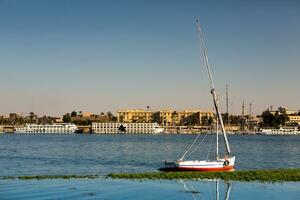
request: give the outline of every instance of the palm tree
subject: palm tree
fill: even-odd
[[[31,112],[29,113],[30,123],[33,123],[33,120],[35,116],[34,112]]]

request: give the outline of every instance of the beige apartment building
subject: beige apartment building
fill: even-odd
[[[185,110],[181,111],[167,110],[162,110],[158,112],[159,114],[159,116],[162,122],[174,125],[180,125],[184,119],[186,119],[189,117],[194,116],[198,123],[201,124],[202,124],[202,120],[205,115],[208,118],[212,117],[213,119],[214,117],[214,113],[210,111],[194,110]]]
[[[300,116],[296,115],[289,115],[289,117],[288,115],[289,119],[288,123],[292,123],[300,125]]]
[[[153,119],[153,115],[154,113],[150,111],[146,111],[141,109],[134,109],[130,110],[128,109],[126,110],[121,110],[117,112],[117,120],[118,122],[133,123],[151,123]]]
[[[144,123],[150,123],[154,121],[152,120],[156,120],[163,124],[173,125],[175,126],[180,125],[183,121],[183,120],[188,118],[189,117],[194,116],[198,123],[201,124],[204,116],[208,118],[212,117],[213,119],[214,117],[214,113],[210,111],[194,110],[189,110],[177,111],[169,109],[156,111],[146,111],[141,109],[131,110],[127,109],[129,110],[121,110],[117,112],[117,121],[120,122],[124,122],[131,123],[135,122]]]
[[[300,125],[300,116],[298,115],[299,111],[292,110],[288,110],[288,109],[283,107],[279,107],[278,110],[274,111],[270,111],[270,113],[274,115],[277,114],[286,114],[288,116],[289,120],[287,122],[288,125],[291,124],[295,125],[296,124]]]
[[[176,111],[168,109],[164,110],[162,110],[158,111],[158,116],[160,120],[161,123],[166,124],[171,124],[175,122],[175,121],[179,121],[180,120],[178,115]]]

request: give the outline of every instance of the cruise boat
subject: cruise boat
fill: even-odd
[[[165,161],[164,166],[158,170],[165,171],[234,171],[235,156],[232,156],[228,140],[226,134],[224,125],[219,107],[219,104],[216,91],[214,85],[212,77],[208,60],[207,52],[204,44],[203,33],[202,33],[198,19],[196,21],[197,30],[199,35],[200,43],[202,48],[205,66],[208,73],[210,84],[210,91],[212,96],[213,102],[215,108],[217,119],[216,128],[217,126],[216,137],[216,157],[211,159],[203,160],[185,160],[185,157],[189,154],[193,153],[195,150],[192,149],[198,138],[199,138],[200,133],[196,138],[190,146],[185,152],[181,158],[173,162],[169,162]],[[218,126],[220,125],[223,135],[225,146],[225,152],[224,156],[219,156]]]
[[[92,132],[94,133],[107,134],[115,134],[113,133],[120,134],[128,133],[139,134],[158,134],[163,132],[165,128],[159,127],[160,126],[156,123],[126,123],[116,122],[103,123],[93,122],[92,125]]]
[[[300,134],[300,132],[297,127],[292,127],[284,126],[286,127],[281,127],[278,129],[261,129],[259,133],[261,134],[268,135],[295,135]]]
[[[77,131],[77,127],[75,124],[67,123],[58,123],[56,124],[47,124],[43,125],[37,124],[26,124],[25,127],[19,127],[15,128],[15,133],[75,133],[76,129]]]

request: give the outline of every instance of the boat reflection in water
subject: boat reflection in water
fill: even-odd
[[[218,179],[217,181],[216,179],[215,184],[208,184],[213,186],[213,189],[211,190],[215,191],[211,193],[207,191],[202,191],[204,192],[199,191],[191,184],[189,184],[193,182],[186,183],[188,182],[182,181],[179,182],[183,184],[184,189],[186,193],[190,193],[193,200],[206,199],[225,200],[229,200],[230,196],[231,189],[231,185],[229,182],[221,182],[221,186],[222,189],[222,185],[225,185],[224,186],[224,190],[226,187],[225,193],[221,195],[220,194],[220,183]],[[207,197],[206,195],[212,195]],[[223,198],[221,197],[224,196]],[[223,184],[222,183],[225,183]]]
[[[174,200],[227,200],[231,199],[254,200],[262,200],[266,199],[277,200],[299,200],[300,182],[267,183],[251,182],[232,182],[228,183],[223,181],[205,181],[187,180],[183,181],[157,180],[146,180],[148,181],[99,178],[95,179],[68,179],[28,180],[8,180],[0,179],[0,199],[58,199],[71,200],[78,199],[82,200],[89,199],[123,199],[138,200],[142,199],[167,200],[171,199]]]

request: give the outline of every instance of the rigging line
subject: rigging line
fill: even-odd
[[[205,134],[205,135],[197,146],[185,157],[187,157],[194,153],[200,146],[204,141],[207,136],[207,134]]]
[[[179,160],[182,161],[186,155],[190,150],[193,146],[199,137],[200,135],[199,133],[196,138],[190,146]]]
[[[215,157],[216,153],[216,151],[215,152],[213,151],[214,149],[217,150],[216,149],[217,144],[215,143],[212,144],[212,149],[213,149],[210,154],[211,157],[209,158]],[[213,140],[216,140],[216,136],[214,133],[213,138]]]
[[[187,155],[185,156],[188,157],[196,151],[204,141],[208,134],[205,134],[205,135],[197,146]]]
[[[206,160],[208,160],[208,158],[210,154],[212,146],[214,135],[212,135],[211,140],[210,146],[209,149]]]

